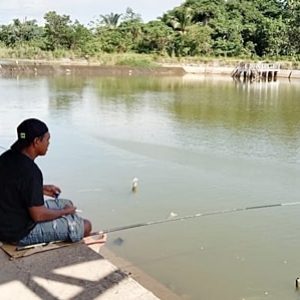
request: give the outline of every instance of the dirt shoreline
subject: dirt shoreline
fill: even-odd
[[[138,76],[142,75],[155,76],[184,76],[185,74],[208,75],[222,75],[231,76],[232,73],[235,67],[231,65],[221,65],[217,62],[193,64],[187,64],[183,63],[179,64],[163,63],[155,67],[134,67],[128,66],[102,65],[98,63],[91,63],[86,60],[77,60],[75,61],[67,59],[56,61],[30,60],[14,60],[0,59],[0,75],[10,76],[19,75],[32,75],[36,76],[40,75],[44,76],[51,75],[63,75],[110,76]],[[277,76],[278,78],[300,79],[300,70],[292,69],[280,69]]]
[[[48,61],[0,60],[0,75],[34,75],[34,76],[41,75],[81,75],[92,76],[96,75],[111,76],[130,76],[132,75],[137,76],[144,75],[167,76],[183,76],[186,72],[181,66],[169,66],[146,67],[114,66],[110,66],[91,63],[84,61]]]

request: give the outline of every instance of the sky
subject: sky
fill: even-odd
[[[127,7],[132,8],[134,12],[140,14],[144,22],[156,19],[161,16],[166,12],[183,3],[183,0],[0,0],[0,24],[7,24],[16,18],[23,20],[27,17],[27,20],[35,19],[39,24],[43,24],[43,17],[46,12],[55,10],[59,14],[69,15],[72,21],[78,20],[81,23],[85,25],[99,18],[99,16],[112,13],[125,13]]]

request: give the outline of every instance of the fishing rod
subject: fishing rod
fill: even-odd
[[[211,211],[178,217],[170,217],[166,219],[157,220],[139,223],[123,226],[115,227],[107,229],[102,230],[101,233],[109,233],[127,230],[136,228],[141,227],[149,226],[166,223],[186,220],[191,219],[195,219],[195,218],[208,216],[226,214],[240,212],[250,210],[254,210],[270,208],[287,206],[291,206],[300,205],[300,202],[286,202],[288,203],[266,204],[267,205],[250,206],[241,208],[237,208],[221,210]]]
[[[124,226],[109,228],[111,229],[105,229],[99,232],[99,234],[103,234],[121,231],[142,227],[154,225],[166,223],[180,221],[202,217],[216,215],[233,213],[245,211],[250,210],[254,210],[270,208],[287,206],[291,206],[300,205],[300,202],[288,202],[286,203],[270,204],[264,205],[252,206],[240,208],[227,209],[223,210],[210,211],[196,214],[192,215],[188,215],[181,217],[174,217],[166,219],[159,220],[133,224]],[[19,246],[15,249],[18,251],[30,249],[32,248],[48,246],[50,244],[54,244],[64,242],[60,240],[55,241],[48,243],[43,243],[24,246]]]

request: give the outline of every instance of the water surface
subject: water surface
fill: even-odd
[[[202,212],[259,205],[299,201],[300,155],[300,83],[284,81],[265,83],[242,84],[227,78],[195,77],[84,77],[60,76],[54,77],[0,78],[0,145],[7,148],[16,138],[15,128],[23,118],[39,117],[49,125],[51,132],[51,144],[47,156],[38,158],[37,162],[43,171],[45,182],[59,185],[63,191],[62,197],[71,198],[83,212],[83,216],[91,219],[95,229],[108,228],[170,217],[171,213],[181,216]],[[294,281],[300,274],[299,238],[300,218],[300,206],[289,206],[279,208],[265,209],[218,215],[134,229],[111,234],[107,246],[160,281],[184,299],[222,300],[247,299],[299,299],[300,295],[294,288]],[[131,193],[131,182],[134,177],[140,178],[137,193]]]

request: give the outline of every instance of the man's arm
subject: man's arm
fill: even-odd
[[[65,215],[74,214],[76,211],[76,207],[67,205],[62,209],[61,210],[51,209],[48,208],[43,205],[41,206],[34,206],[29,208],[29,212],[32,219],[36,222],[48,221],[56,219]]]
[[[55,198],[58,194],[62,193],[61,192],[60,188],[54,185],[43,185],[43,194],[47,196],[49,196]]]

